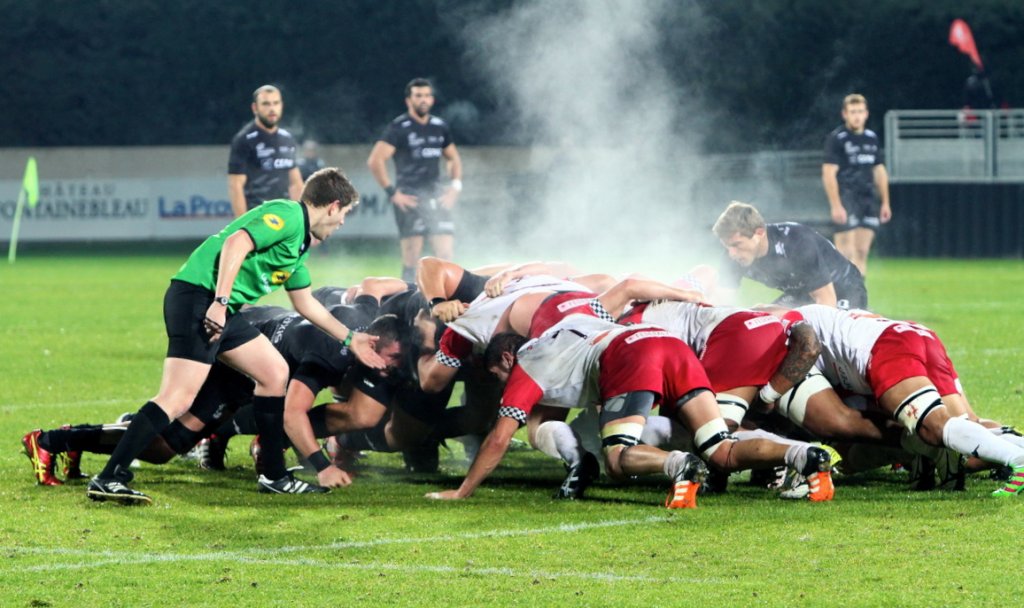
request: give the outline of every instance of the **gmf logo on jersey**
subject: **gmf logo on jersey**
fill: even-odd
[[[282,270],[272,272],[270,281],[272,285],[280,285],[285,283],[291,275],[291,272]]]
[[[272,229],[276,231],[280,230],[284,227],[285,223],[282,218],[277,215],[268,213],[268,214],[263,215],[262,219],[267,226]]]

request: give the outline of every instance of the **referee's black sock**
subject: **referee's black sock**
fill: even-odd
[[[105,479],[113,479],[118,466],[127,471],[132,462],[170,422],[168,415],[154,402],[148,401],[133,419],[116,447],[99,477]]]
[[[285,397],[281,396],[268,397],[264,396],[253,396],[253,408],[260,441],[261,453],[260,458],[265,475],[272,480],[277,480],[285,476],[287,472],[285,465],[284,451],[285,441],[284,437],[283,420]]]

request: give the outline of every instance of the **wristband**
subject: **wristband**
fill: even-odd
[[[770,383],[768,383],[762,387],[759,392],[759,398],[766,404],[771,404],[778,400],[782,395],[773,388]]]
[[[393,185],[389,185],[384,188],[389,200],[393,197],[397,190],[395,186]]]
[[[307,456],[306,458],[315,469],[317,474],[332,465],[321,449]]]
[[[457,192],[461,192],[463,189],[463,185],[461,179],[452,179],[450,183],[450,187]]]
[[[343,348],[347,348],[351,345],[355,331],[350,331],[346,338],[345,339],[342,343]]]
[[[447,298],[441,297],[435,297],[430,300],[430,307],[431,309],[439,304],[443,303],[447,301]]]

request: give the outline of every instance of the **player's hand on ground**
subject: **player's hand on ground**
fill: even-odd
[[[418,206],[418,197],[398,191],[391,197],[391,202],[401,210],[404,211]]]
[[[344,487],[351,485],[352,479],[348,473],[340,469],[336,465],[332,465],[317,473],[317,480],[319,485],[330,488]]]
[[[432,492],[425,494],[425,498],[437,500],[458,500],[466,498],[459,495],[458,490],[446,490],[448,491],[436,492]]]
[[[891,206],[881,206],[879,217],[881,223],[887,223],[892,219],[892,213]]]
[[[351,351],[361,363],[373,369],[385,369],[386,363],[382,357],[376,352],[375,347],[379,337],[370,335],[362,332],[355,332],[350,346]]]
[[[450,301],[442,302],[434,306],[431,310],[431,314],[446,324],[453,321],[465,313],[467,306],[459,300],[452,300]]]
[[[209,341],[213,342],[220,338],[224,329],[226,322],[227,311],[226,307],[218,303],[213,303],[208,309],[205,317],[203,321],[203,327],[209,337]]]
[[[847,220],[847,213],[844,207],[840,207],[836,208],[831,208],[831,218],[833,223],[838,225],[842,225],[846,224]]]
[[[453,209],[459,197],[459,192],[449,187],[438,199],[442,207],[447,210]]]

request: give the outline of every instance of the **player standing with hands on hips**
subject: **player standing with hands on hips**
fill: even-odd
[[[422,253],[424,237],[429,236],[434,255],[445,260],[452,260],[454,240],[454,224],[452,212],[462,189],[462,165],[447,122],[430,114],[434,101],[432,85],[427,79],[415,78],[406,85],[405,96],[407,111],[393,120],[373,148],[367,161],[370,171],[393,205],[400,238],[403,280],[414,282],[417,262]],[[439,160],[442,156],[446,161],[447,174],[450,180],[445,186],[440,183]],[[392,158],[395,162],[396,178],[393,183],[388,175],[387,161]]]
[[[283,420],[286,384],[289,376],[288,364],[264,335],[237,313],[242,305],[256,302],[260,297],[284,286],[297,313],[341,342],[338,347],[350,349],[364,364],[381,370],[386,364],[374,349],[376,337],[352,331],[340,322],[312,296],[310,275],[305,265],[313,239],[325,240],[344,223],[344,218],[357,203],[358,193],[340,170],[328,167],[313,174],[304,186],[300,202],[283,199],[266,202],[234,220],[220,232],[206,239],[172,278],[164,299],[164,315],[168,345],[159,392],[137,412],[102,472],[88,483],[87,496],[95,501],[113,500],[128,504],[149,504],[151,498],[125,485],[133,478],[128,465],[163,429],[189,409],[217,358],[255,381],[253,404],[263,449],[281,451],[284,447]],[[327,490],[286,476],[278,480],[258,479],[268,491],[296,493]]]
[[[883,153],[878,135],[865,127],[869,113],[865,97],[859,94],[851,94],[844,97],[842,114],[845,124],[832,131],[826,139],[822,176],[824,188],[829,202],[832,222],[836,225],[834,240],[837,249],[858,268],[861,274],[866,277],[867,259],[876,231],[893,216],[890,205],[887,171],[883,163]]]

